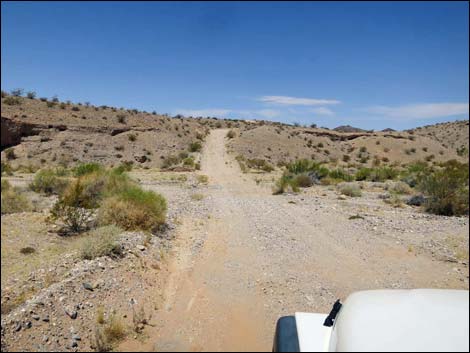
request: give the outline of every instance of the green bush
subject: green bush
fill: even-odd
[[[31,190],[44,193],[48,195],[55,194],[59,194],[64,191],[68,184],[68,180],[62,177],[57,176],[56,170],[50,169],[42,169],[36,173],[32,183],[30,185]]]
[[[301,175],[297,175],[294,179],[294,183],[299,187],[309,187],[313,185],[312,179],[307,175],[305,174],[299,174]]]
[[[31,205],[29,201],[24,194],[21,193],[18,188],[14,188],[5,180],[1,180],[1,214],[8,214],[22,212],[31,211]]]
[[[276,182],[273,188],[273,194],[276,195],[281,194],[290,190],[293,192],[297,192],[299,191],[299,187],[296,180],[295,175],[292,174],[287,172],[282,175],[280,179]]]
[[[370,177],[372,170],[369,168],[360,168],[356,173],[354,177],[356,181],[361,181],[368,180]]]
[[[79,177],[88,174],[97,172],[105,170],[104,169],[104,168],[101,164],[97,163],[84,163],[77,166],[73,169],[73,172],[74,176]]]
[[[5,174],[8,175],[12,175],[13,173],[11,166],[7,163],[2,161],[1,164],[1,175]]]
[[[126,230],[154,230],[165,223],[167,206],[166,201],[162,196],[151,191],[145,191],[138,186],[131,186],[122,190],[118,194],[105,199],[100,207],[98,215],[99,223],[103,225],[115,224]]]
[[[21,103],[21,99],[17,97],[9,96],[7,96],[3,101],[4,104],[13,106],[14,105],[20,105]]]
[[[89,232],[83,242],[80,249],[80,258],[90,260],[103,256],[114,257],[122,255],[122,249],[117,240],[117,236],[123,231],[120,228],[113,225],[100,227]]]
[[[361,190],[357,185],[353,184],[339,184],[338,187],[339,192],[344,195],[352,197],[360,197],[362,196],[362,192]]]
[[[89,200],[83,197],[83,191],[84,187],[80,180],[80,179],[73,182],[55,204],[51,210],[51,220],[59,220],[63,222],[65,226],[69,228],[73,232],[79,232],[85,229],[88,221],[92,215],[92,211],[89,210]]]
[[[197,152],[201,151],[202,147],[202,146],[201,142],[197,141],[193,142],[192,142],[189,147],[189,151],[192,152]]]
[[[422,180],[424,176],[432,172],[431,168],[430,168],[426,162],[419,161],[406,165],[406,169],[400,174],[400,179],[409,185],[409,186],[414,187],[418,185]]]
[[[385,167],[387,166],[383,167],[377,168],[372,168],[368,180],[372,181],[373,182],[383,182],[387,180],[392,180],[396,178],[399,174],[398,170],[395,169],[391,167]]]
[[[354,178],[352,176],[342,169],[334,169],[336,170],[331,170],[328,175],[330,178],[343,180],[344,181],[352,181]]]
[[[188,157],[183,160],[183,165],[187,167],[191,167],[194,168],[195,164],[194,158],[192,157]]]
[[[406,183],[402,181],[398,181],[396,182],[390,182],[386,185],[386,189],[390,192],[394,194],[411,194],[412,190],[410,186]]]
[[[442,168],[424,176],[418,187],[428,198],[425,204],[426,211],[431,213],[450,216],[453,215],[465,215],[469,213],[469,174],[468,163],[464,164],[456,161],[448,161]]]
[[[177,165],[181,162],[181,158],[177,156],[173,155],[169,155],[163,159],[162,168],[165,169],[169,168],[172,166]]]
[[[250,159],[246,160],[246,165],[250,168],[260,170],[267,172],[270,172],[274,170],[274,167],[265,160],[263,159],[256,158],[254,159]]]

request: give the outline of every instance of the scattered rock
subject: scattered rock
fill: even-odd
[[[93,287],[90,283],[86,282],[83,282],[85,283],[82,283],[84,289],[91,291],[95,290],[94,289]]]
[[[77,311],[67,307],[68,308],[64,308],[66,309],[64,310],[67,315],[68,316],[72,319],[76,319],[78,315],[78,312]]]

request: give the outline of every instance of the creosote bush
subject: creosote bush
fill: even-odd
[[[129,186],[112,196],[105,199],[100,208],[98,214],[99,223],[103,225],[115,224],[126,230],[156,230],[164,224],[167,210],[166,200],[162,196],[151,191],[146,191],[137,186]]]
[[[27,197],[16,187],[12,187],[8,181],[1,179],[1,214],[8,214],[22,212],[30,211],[32,207]]]
[[[59,174],[62,172],[58,169],[55,170],[51,169],[42,169],[36,173],[35,177],[30,185],[30,189],[36,192],[40,192],[46,194],[46,195],[57,194],[57,195],[64,191],[70,181]]]
[[[338,184],[338,190],[341,194],[352,197],[360,197],[362,196],[362,192],[358,185],[353,184],[343,183],[342,184]]]
[[[469,168],[468,163],[460,163],[454,160],[443,164],[440,169],[424,176],[418,186],[418,189],[422,191],[428,197],[425,203],[425,210],[431,213],[448,216],[457,215],[467,215],[469,212]]]
[[[100,227],[89,232],[83,242],[80,249],[80,257],[83,259],[91,260],[102,256],[117,257],[122,255],[122,250],[117,240],[117,236],[123,231],[120,228],[113,225]]]
[[[197,141],[193,142],[192,142],[189,147],[189,151],[192,152],[197,152],[201,151],[202,147],[202,146],[201,142]]]

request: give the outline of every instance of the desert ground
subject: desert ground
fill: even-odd
[[[242,171],[236,157],[240,155],[262,156],[265,150],[274,154],[265,157],[274,164],[287,156],[274,152],[273,146],[287,142],[271,139],[278,126],[239,125],[236,138],[227,138],[229,128],[224,124],[205,130],[203,148],[195,157],[200,163],[199,170],[168,171],[151,164],[144,168],[135,168],[128,174],[144,188],[161,194],[168,200],[168,213],[165,228],[156,234],[134,231],[119,234],[124,256],[118,259],[104,256],[91,260],[80,260],[76,252],[84,235],[66,238],[57,234],[57,226],[45,220],[56,196],[30,196],[35,199],[33,211],[2,215],[2,319],[1,336],[3,351],[80,351],[99,350],[98,328],[113,322],[108,331],[117,336],[110,348],[117,351],[238,351],[262,351],[271,349],[276,318],[299,311],[328,312],[335,300],[358,290],[381,288],[469,288],[468,241],[468,216],[452,217],[428,214],[420,208],[406,205],[399,207],[384,202],[385,183],[361,182],[363,194],[359,199],[342,195],[334,185],[320,185],[274,196],[271,188],[281,172]],[[390,141],[417,144],[416,153],[422,154],[425,140],[428,153],[435,152],[436,159],[443,158],[463,158],[455,152],[456,146],[445,146],[427,135],[420,140],[389,137]],[[383,145],[387,138],[365,135],[349,140],[333,140],[322,134],[321,138],[336,149],[338,156],[350,146],[338,146],[343,143],[367,144],[369,150]],[[35,174],[20,170],[2,178],[18,188],[26,188]],[[27,151],[34,151],[27,137],[25,142],[15,147],[18,157],[12,162],[19,163],[28,160]],[[35,253],[26,255],[19,252],[25,245],[37,249]],[[252,144],[256,130],[268,143],[263,149],[263,138]],[[400,149],[390,159],[409,156]],[[305,147],[295,147],[301,158]],[[305,128],[284,127],[301,133]],[[60,144],[47,152],[60,151]],[[341,136],[345,134],[328,131],[330,135]],[[305,141],[294,132],[296,141]]]

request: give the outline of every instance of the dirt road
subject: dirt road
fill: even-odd
[[[203,202],[209,204],[212,211],[209,219],[189,217],[182,220],[177,232],[177,241],[170,267],[170,275],[164,296],[164,306],[158,310],[158,325],[148,330],[148,337],[143,343],[135,341],[132,345],[122,345],[121,349],[168,351],[184,350],[199,351],[253,351],[270,350],[276,320],[279,316],[301,311],[316,311],[327,312],[335,299],[345,297],[352,291],[379,288],[406,288],[429,287],[468,288],[468,264],[453,271],[456,265],[438,261],[425,252],[411,251],[403,231],[384,222],[373,226],[367,221],[349,220],[349,216],[360,210],[372,219],[378,215],[385,220],[399,217],[410,220],[410,236],[419,239],[420,219],[398,210],[384,208],[383,203],[371,204],[364,201],[339,201],[332,192],[323,190],[310,195],[272,196],[269,187],[259,186],[240,171],[238,166],[227,153],[225,147],[226,130],[213,130],[207,139],[203,152],[202,173],[209,176],[209,185]],[[449,229],[453,232],[466,232],[468,221]],[[435,220],[436,235],[447,224]]]

